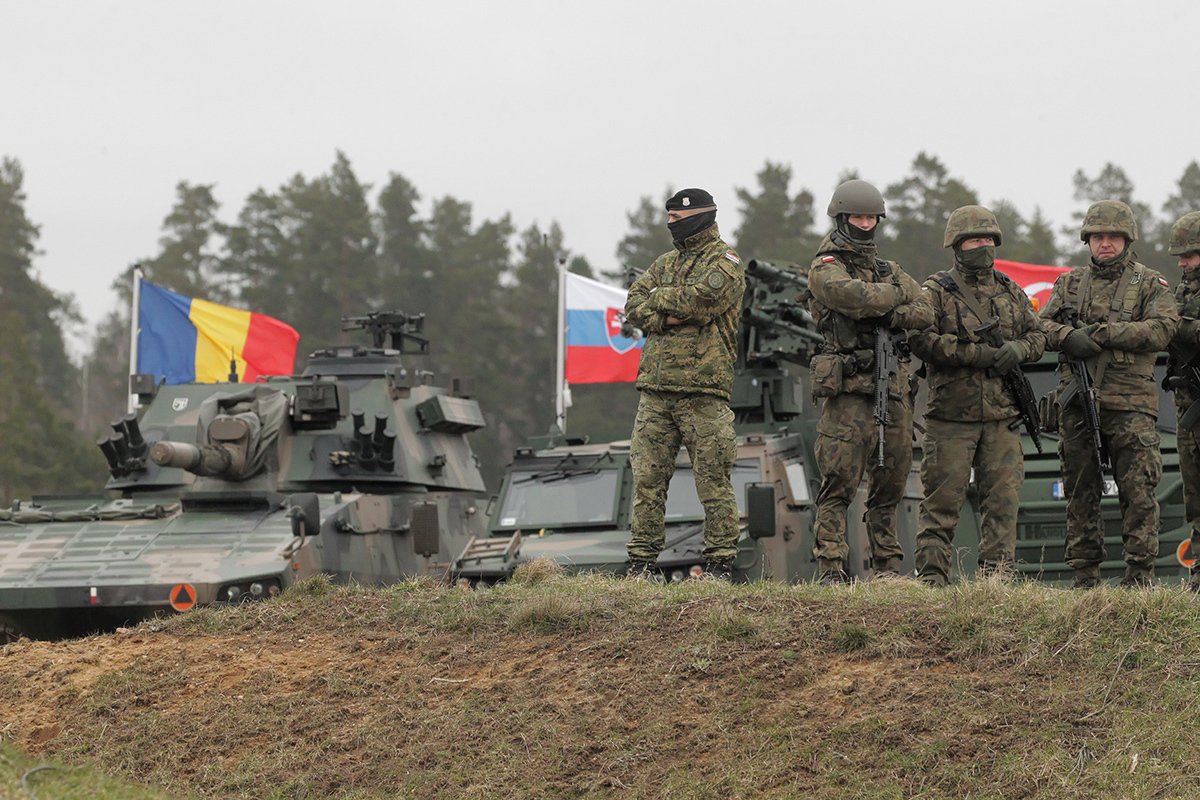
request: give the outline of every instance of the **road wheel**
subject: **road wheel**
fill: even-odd
[[[21,637],[21,631],[13,621],[8,617],[0,614],[0,645],[14,642]]]

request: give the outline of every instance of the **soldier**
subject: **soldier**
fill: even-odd
[[[1085,215],[1080,238],[1090,247],[1091,263],[1061,275],[1040,314],[1049,349],[1063,352],[1068,359],[1086,360],[1097,395],[1102,446],[1111,456],[1123,522],[1123,547],[1126,570],[1121,586],[1149,585],[1158,553],[1159,508],[1155,490],[1163,472],[1157,427],[1158,390],[1153,373],[1156,354],[1168,345],[1179,323],[1179,313],[1164,276],[1134,260],[1130,245],[1137,240],[1137,226],[1131,208],[1121,201],[1107,200],[1092,204]],[[1106,555],[1100,505],[1103,479],[1096,449],[1085,422],[1085,406],[1075,387],[1069,363],[1059,364],[1059,453],[1067,502],[1066,563],[1075,570],[1074,588],[1092,588],[1100,584],[1099,568]]]
[[[879,436],[873,413],[874,377],[874,348],[877,330],[919,330],[932,324],[932,311],[926,292],[894,262],[879,259],[874,238],[878,223],[886,215],[883,197],[874,186],[857,178],[837,186],[827,212],[835,221],[835,228],[822,242],[809,270],[810,310],[825,341],[809,366],[814,398],[825,398],[818,425],[815,455],[822,477],[814,526],[814,553],[822,582],[837,583],[848,581],[845,562],[848,552],[845,535],[847,510],[866,469],[870,468],[866,518],[875,574],[898,574],[904,557],[896,535],[896,511],[912,464],[912,408],[908,389],[906,352],[889,384],[891,423],[884,429],[884,466],[878,466]]]
[[[1179,308],[1180,322],[1170,347],[1168,386],[1174,389],[1178,418],[1178,453],[1184,493],[1186,517],[1192,528],[1190,548],[1193,559],[1200,555],[1200,419],[1193,420],[1188,418],[1200,412],[1200,383],[1193,369],[1200,367],[1200,234],[1200,212],[1190,212],[1176,221],[1170,232],[1169,253],[1177,257],[1183,276],[1174,294]],[[1191,591],[1200,592],[1200,564],[1192,567],[1189,584]],[[1187,413],[1194,405],[1196,409],[1191,416]],[[1194,424],[1185,427],[1185,421]]]
[[[691,458],[697,493],[705,509],[704,554],[708,574],[728,579],[737,550],[739,516],[730,476],[736,453],[731,395],[745,275],[738,254],[721,239],[715,220],[717,210],[712,196],[702,188],[677,191],[666,203],[668,226],[674,241],[674,249],[658,257],[644,274],[631,285],[625,308],[626,319],[646,334],[636,385],[641,394],[632,437],[630,457],[634,476],[634,502],[628,551],[630,575],[647,575],[664,546],[664,519],[667,491],[681,443]]]
[[[915,559],[919,578],[933,586],[946,586],[951,572],[951,545],[973,467],[979,490],[982,526],[978,565],[980,574],[1002,572],[1015,558],[1017,511],[1024,466],[1020,434],[1016,428],[1019,409],[1002,376],[1024,363],[1040,359],[1046,340],[1031,304],[1022,289],[994,267],[995,251],[1003,238],[995,215],[985,207],[970,205],[954,210],[947,221],[943,247],[954,249],[954,268],[934,274],[923,286],[930,294],[935,322],[931,329],[910,335],[911,350],[924,361],[930,390],[920,475],[925,492],[920,507]]]

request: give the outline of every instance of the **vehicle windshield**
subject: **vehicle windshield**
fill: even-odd
[[[615,517],[618,471],[611,469],[572,472],[551,470],[513,472],[499,515],[499,525],[503,527],[552,527],[562,525],[612,523]]]
[[[666,520],[669,522],[704,518],[704,510],[696,492],[693,473],[690,466],[678,467],[669,485],[666,509]],[[761,480],[758,459],[736,461],[732,471],[732,481],[740,517],[745,515],[745,485]]]

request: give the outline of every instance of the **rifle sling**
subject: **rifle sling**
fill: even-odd
[[[962,277],[956,265],[947,272],[953,284],[971,312],[986,326],[993,316],[985,314],[974,290]],[[1002,340],[997,330],[997,337]]]

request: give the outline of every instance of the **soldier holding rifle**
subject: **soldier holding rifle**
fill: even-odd
[[[1174,294],[1179,308],[1180,322],[1170,347],[1167,387],[1174,391],[1178,417],[1178,450],[1187,519],[1192,528],[1190,548],[1193,559],[1200,555],[1200,212],[1190,212],[1176,221],[1170,232],[1169,253],[1177,258],[1183,276]],[[1200,592],[1200,562],[1191,569],[1189,585],[1192,591]]]
[[[1137,240],[1137,226],[1131,208],[1122,201],[1106,200],[1093,204],[1085,215],[1080,238],[1090,249],[1091,263],[1061,275],[1040,314],[1049,349],[1062,352],[1057,393],[1059,448],[1067,506],[1066,562],[1074,571],[1075,588],[1090,588],[1100,585],[1100,566],[1106,556],[1101,508],[1103,449],[1108,452],[1120,499],[1126,569],[1121,586],[1149,585],[1158,553],[1159,507],[1155,492],[1163,471],[1157,427],[1158,390],[1153,373],[1156,354],[1169,344],[1179,323],[1178,309],[1163,275],[1135,261],[1130,245]],[[1094,387],[1094,406],[1073,375],[1084,367]],[[1092,416],[1098,423],[1098,436],[1088,428]]]
[[[1036,399],[1018,365],[1040,359],[1047,341],[1027,296],[1010,278],[994,269],[995,251],[1003,236],[993,212],[980,206],[963,206],[949,215],[943,245],[954,250],[954,268],[936,273],[924,285],[932,301],[934,326],[910,336],[911,351],[925,362],[929,387],[929,407],[926,415],[921,476],[924,492],[920,508],[915,558],[919,578],[933,586],[946,586],[951,574],[951,545],[973,468],[979,492],[982,524],[977,575],[1001,572],[1014,560],[1020,487],[1023,479],[1023,453],[1019,429],[1028,431],[1040,448]]]
[[[835,221],[835,229],[822,241],[809,271],[810,309],[825,342],[809,366],[814,398],[824,398],[814,452],[822,477],[814,526],[814,552],[823,583],[845,582],[848,550],[845,538],[847,510],[866,470],[870,469],[866,519],[875,574],[899,574],[903,554],[896,535],[896,513],[911,465],[912,441],[912,406],[908,391],[906,350],[899,331],[924,329],[934,322],[927,294],[897,263],[880,259],[874,239],[879,222],[885,215],[884,198],[874,186],[862,180],[850,180],[836,187],[827,212]],[[877,394],[876,373],[882,381]]]

